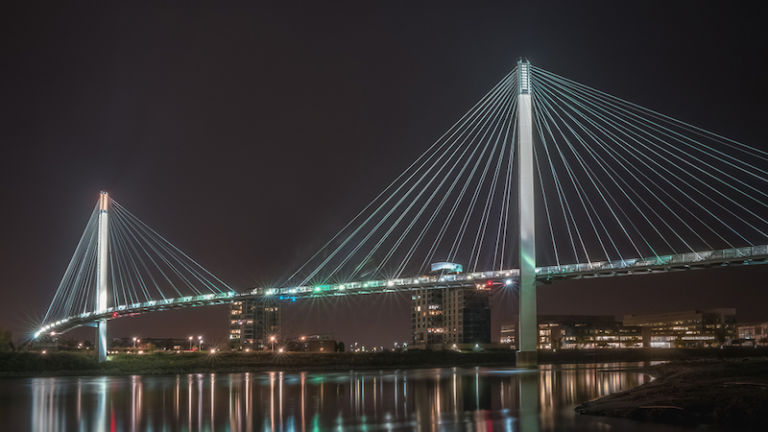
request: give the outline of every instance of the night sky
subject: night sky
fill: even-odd
[[[41,321],[101,189],[237,289],[267,284],[289,274],[369,201],[525,55],[538,66],[751,145],[767,150],[765,61],[767,41],[762,13],[740,5],[668,2],[546,2],[547,7],[525,7],[502,2],[472,2],[472,7],[435,2],[419,7],[394,5],[390,2],[333,2],[333,9],[295,2],[289,8],[221,1],[210,7],[196,2],[152,2],[152,7],[84,2],[20,3],[3,10],[0,67],[0,204],[0,325],[21,339]],[[624,314],[710,307],[735,307],[741,320],[768,319],[768,266],[623,278],[562,282],[540,288],[540,313]],[[386,345],[409,338],[408,297],[390,295],[310,302],[286,309],[284,334],[332,333],[344,341]],[[112,322],[110,336],[185,336],[193,333],[224,341],[228,317],[223,307],[155,314]],[[514,298],[497,298],[494,325],[510,316]],[[79,329],[72,336],[92,334]]]

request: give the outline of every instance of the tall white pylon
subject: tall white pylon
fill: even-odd
[[[517,361],[518,367],[535,367],[537,363],[537,326],[536,281],[535,223],[534,200],[534,173],[533,136],[530,69],[530,62],[522,58],[518,63],[519,84],[518,101],[518,150],[519,176],[518,180],[519,188],[520,240],[519,330]]]
[[[106,311],[107,307],[108,279],[109,247],[108,243],[109,235],[109,196],[107,192],[102,191],[100,194],[99,203],[97,249],[97,268],[96,313],[102,313]],[[100,319],[97,325],[97,345],[98,361],[102,362],[106,360],[107,352],[107,319]]]

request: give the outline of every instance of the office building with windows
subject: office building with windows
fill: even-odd
[[[654,348],[693,348],[720,347],[730,343],[736,336],[735,308],[717,308],[719,309],[695,310],[650,314],[625,315],[623,321],[624,326],[637,326],[646,329],[648,336],[645,341],[645,345]]]
[[[768,322],[751,322],[747,323],[742,323],[737,326],[737,334],[740,345],[761,346],[768,346]]]
[[[412,293],[412,312],[411,316],[412,332],[412,348],[435,349],[467,348],[476,344],[482,345],[491,343],[490,310],[490,289],[479,287],[417,290]]]
[[[558,315],[539,315],[538,320],[538,335],[537,348],[543,350],[578,349],[633,348],[638,348],[642,346],[642,328],[635,326],[624,326],[612,316]],[[517,349],[517,322],[508,322],[501,325],[500,343]]]
[[[246,299],[239,301],[233,302],[230,309],[230,346],[234,349],[265,350],[280,342],[281,318],[281,310],[277,301],[262,299]]]

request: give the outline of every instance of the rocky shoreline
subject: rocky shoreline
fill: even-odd
[[[703,425],[713,425],[728,430],[768,430],[768,358],[753,358],[673,362],[641,369],[654,377],[653,381],[626,391],[614,394],[576,406],[578,414],[627,418],[637,420],[690,426]]]

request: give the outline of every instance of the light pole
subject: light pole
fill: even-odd
[[[137,337],[133,337],[132,339],[133,341],[133,346],[134,350],[136,349],[137,345],[137,339],[138,341]]]
[[[192,351],[192,346],[193,336],[189,336],[188,338],[189,342],[189,351]]]
[[[269,337],[269,339],[272,345],[272,352],[274,352],[275,347],[276,337],[273,335]]]
[[[198,349],[201,350],[202,350],[202,345],[203,339],[202,341],[202,336],[198,336]]]

